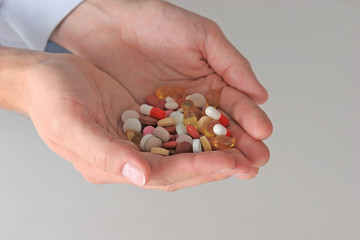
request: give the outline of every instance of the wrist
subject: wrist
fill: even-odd
[[[31,72],[33,71],[33,67],[39,62],[41,61],[43,54],[33,51],[4,47],[0,46],[0,108],[3,108],[19,112],[27,115],[28,113],[27,102],[28,104],[27,94],[28,96],[27,82],[31,81]]]

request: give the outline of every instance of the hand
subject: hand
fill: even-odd
[[[154,92],[157,87],[165,85],[181,85],[193,92],[205,93],[210,89],[218,89],[221,93],[221,101],[220,108],[233,119],[230,129],[236,140],[236,160],[241,162],[248,161],[252,164],[252,170],[247,174],[237,177],[247,179],[255,176],[259,167],[264,165],[269,159],[269,150],[261,140],[269,137],[272,131],[272,125],[266,114],[254,103],[263,103],[267,98],[267,92],[258,82],[247,60],[234,48],[214,22],[166,2],[135,0],[128,1],[104,0],[88,0],[75,9],[59,26],[52,36],[53,40],[71,51],[84,57],[115,78],[128,90],[138,103],[144,102],[145,96]],[[234,171],[234,176],[239,173]]]
[[[76,169],[80,171],[85,179],[93,183],[133,183],[144,188],[160,189],[169,191],[227,178],[229,174],[222,171],[232,169],[237,165],[237,172],[248,173],[252,168],[246,160],[235,164],[236,155],[235,151],[192,154],[181,154],[167,157],[139,151],[135,145],[127,140],[122,131],[121,115],[124,110],[131,109],[138,110],[139,106],[128,92],[115,80],[108,75],[100,71],[87,61],[75,55],[63,54],[44,54],[27,51],[13,50],[16,54],[20,55],[20,59],[15,59],[11,65],[22,66],[21,76],[15,79],[25,80],[17,85],[24,92],[14,99],[24,99],[15,105],[31,118],[39,134],[48,146],[58,154],[72,163]],[[0,73],[0,81],[4,84],[0,86],[0,93],[6,93],[6,79],[12,78],[8,76],[3,83]],[[22,61],[35,63],[27,63],[26,67],[21,64]],[[0,108],[2,101],[2,94],[0,94]],[[0,48],[0,63],[2,52]],[[1,48],[8,52],[8,48]],[[10,62],[8,57],[6,62]]]

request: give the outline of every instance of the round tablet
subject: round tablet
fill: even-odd
[[[154,129],[153,134],[154,136],[160,138],[162,142],[166,142],[170,140],[170,136],[169,132],[164,128],[159,126]]]
[[[192,144],[191,144],[187,142],[181,142],[183,143],[179,143],[176,148],[176,153],[188,153],[192,152]]]
[[[188,135],[186,134],[182,134],[184,135],[179,135],[179,136],[176,140],[177,143],[186,142],[190,143],[191,144],[193,143],[193,139]]]
[[[141,140],[139,145],[141,150],[144,151],[145,149],[145,144],[150,138],[155,137],[151,134],[147,134],[143,136]]]
[[[128,119],[130,118],[134,118],[138,119],[140,118],[139,113],[134,110],[127,110],[123,112],[121,116],[122,121],[124,122]]]
[[[145,150],[146,152],[150,152],[152,147],[160,147],[162,146],[162,142],[159,138],[155,137],[151,137],[153,138],[148,139],[145,144]]]
[[[165,103],[165,108],[170,110],[174,110],[178,108],[179,107],[177,102],[173,101],[175,102],[169,102]]]
[[[180,123],[182,124],[178,124],[176,127],[176,131],[178,135],[180,135],[187,134],[187,130],[184,124]]]
[[[141,124],[139,120],[135,118],[130,118],[126,120],[123,125],[123,131],[125,134],[127,130],[132,130],[136,131],[141,132]]]
[[[203,108],[206,104],[206,100],[204,96],[205,95],[203,95],[199,93],[195,93],[193,94],[192,94],[186,97],[187,100],[191,100],[194,104],[195,107],[198,107]]]
[[[171,118],[175,119],[176,125],[184,123],[183,122],[183,115],[184,117],[183,113],[176,111],[172,112],[169,116]]]
[[[200,139],[194,139],[192,144],[192,148],[194,153],[198,153],[201,152],[202,148],[201,147],[201,143]]]
[[[209,141],[206,136],[201,136],[203,137],[200,137],[201,144],[204,150],[207,151],[212,151],[212,148]]]
[[[147,126],[143,129],[143,133],[144,135],[148,134],[152,134],[155,128],[152,126]]]

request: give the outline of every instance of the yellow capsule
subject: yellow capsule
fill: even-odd
[[[213,89],[211,90],[207,93],[205,97],[207,104],[207,106],[214,106],[212,107],[217,108],[219,106],[220,102],[220,96],[219,91]]]
[[[175,87],[171,96],[172,97],[176,100],[180,99],[184,97],[185,91],[183,87],[177,86],[179,87]]]
[[[196,129],[197,125],[197,119],[195,114],[192,110],[188,110],[184,112],[183,121],[185,126],[190,125],[188,124],[192,124]]]
[[[188,110],[190,110],[194,109],[194,103],[190,100],[184,100],[182,103],[181,109],[182,108],[184,112]]]
[[[235,139],[224,135],[220,135],[222,136],[217,136],[209,139],[213,146],[220,150],[231,148],[233,147],[235,143]]]
[[[203,116],[199,119],[197,128],[198,130],[201,134],[205,134],[205,130],[210,122],[212,121],[212,119],[204,115],[205,116]]]
[[[169,96],[172,96],[174,91],[174,88],[170,86],[164,86],[159,88],[158,88],[155,93],[156,96],[161,99],[164,99]]]
[[[127,130],[126,133],[126,135],[129,141],[133,142],[135,144],[139,147],[140,146],[140,142],[143,136],[143,134],[137,131],[131,130]]]
[[[211,120],[207,126],[204,131],[205,136],[209,138],[211,138],[215,136],[216,135],[213,130],[214,126],[217,124],[219,124],[219,121],[215,120]]]

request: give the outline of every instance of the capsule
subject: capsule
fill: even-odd
[[[205,134],[205,130],[211,121],[212,119],[206,116],[203,116],[199,119],[197,128],[198,130],[201,134]]]
[[[216,135],[224,135],[230,137],[231,137],[231,134],[229,130],[222,125],[220,124],[216,124],[215,126],[214,124],[213,131]]]
[[[183,122],[186,127],[188,125],[191,124],[195,127],[197,127],[197,118],[195,114],[192,110],[188,110],[184,112]]]
[[[192,110],[194,108],[194,104],[191,100],[187,100],[185,99],[182,103],[181,108],[182,108],[184,112],[188,110]]]
[[[229,121],[223,114],[213,107],[211,106],[209,106],[205,108],[205,114],[211,118],[215,120],[219,120],[220,124],[221,124],[226,127],[228,126],[229,122]]]
[[[137,131],[131,130],[130,130],[126,131],[126,133],[127,139],[135,144],[139,147],[140,147],[140,142],[143,136],[143,134]]]
[[[213,89],[214,90],[210,90],[205,96],[207,106],[214,106],[212,107],[217,108],[219,106],[220,100],[220,95],[218,91]]]
[[[169,96],[172,96],[174,92],[174,88],[170,86],[164,86],[159,88],[158,88],[155,93],[156,96],[161,99],[164,99]]]
[[[155,118],[160,120],[166,118],[166,112],[158,108],[151,106],[147,104],[142,104],[140,107],[140,112],[145,115],[154,117]]]
[[[197,120],[201,120],[200,119],[203,115],[202,111],[198,108],[194,108],[192,111],[195,113]]]
[[[231,148],[233,147],[235,143],[235,139],[227,136],[222,135],[224,136],[216,136],[212,138],[210,138],[210,142],[211,142],[213,146],[220,150]]]
[[[213,130],[215,125],[220,123],[218,122],[220,121],[215,120],[211,120],[207,126],[204,131],[204,135],[209,138],[211,138],[215,136],[216,135],[214,131]]]
[[[176,100],[183,98],[184,96],[185,91],[183,87],[177,86],[179,87],[175,87],[173,90],[173,94],[172,92],[171,97],[175,99]]]

